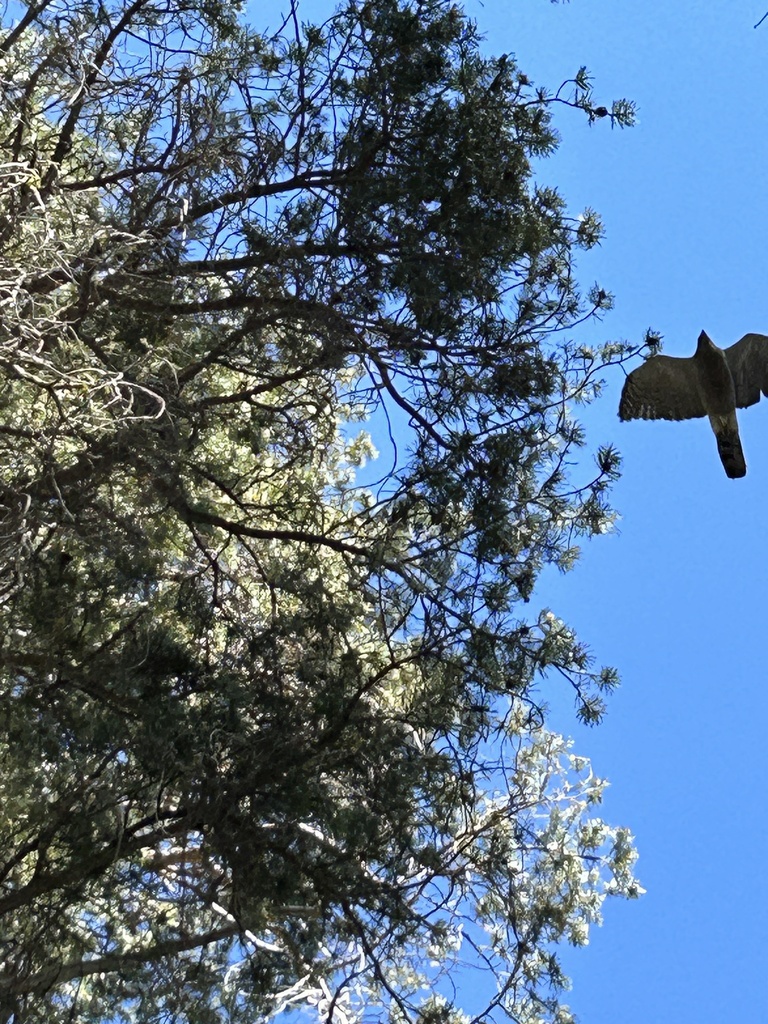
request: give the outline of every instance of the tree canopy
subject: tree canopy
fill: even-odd
[[[0,49],[0,1022],[236,1022],[301,1011],[338,1024],[359,1019],[467,1020],[449,977],[461,965],[486,973],[488,1019],[567,1022],[556,942],[584,943],[606,894],[637,895],[630,835],[595,816],[603,783],[546,723],[540,677],[566,679],[583,721],[598,721],[616,673],[599,667],[563,620],[528,604],[543,566],[571,567],[579,539],[610,529],[607,493],[619,456],[608,446],[586,459],[574,408],[599,394],[603,369],[640,349],[620,342],[585,347],[583,325],[611,305],[603,288],[579,291],[573,257],[601,238],[597,214],[572,215],[556,189],[537,182],[532,165],[558,145],[551,112],[561,104],[598,123],[630,124],[632,105],[596,106],[584,69],[554,94],[535,87],[510,56],[487,56],[475,25],[449,0],[348,0],[322,25],[303,24],[297,3],[270,33],[249,28],[237,4],[215,0],[43,0],[6,4]]]

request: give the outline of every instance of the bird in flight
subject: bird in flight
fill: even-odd
[[[623,387],[618,414],[622,421],[637,418],[679,420],[707,416],[714,432],[721,461],[729,478],[740,478],[746,474],[746,465],[740,440],[736,410],[758,403],[762,393],[768,397],[768,336],[750,332],[729,348],[720,349],[702,330],[694,356],[685,358],[657,355],[652,356],[627,376]]]

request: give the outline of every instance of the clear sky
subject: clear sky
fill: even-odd
[[[569,1002],[584,1024],[667,1024],[768,1020],[768,874],[766,862],[766,674],[768,579],[768,400],[739,414],[749,474],[743,480],[726,479],[707,421],[618,423],[617,408],[624,373],[616,368],[607,391],[587,416],[592,443],[615,443],[624,454],[624,475],[612,495],[622,517],[617,534],[587,544],[580,564],[567,576],[547,575],[531,604],[552,606],[589,643],[598,662],[617,665],[624,681],[599,729],[580,728],[569,708],[556,722],[611,783],[604,809],[606,820],[632,828],[641,852],[637,875],[648,891],[640,902],[607,904],[605,926],[592,932],[591,945],[565,958],[575,985]],[[557,118],[563,139],[559,154],[540,165],[539,179],[558,187],[576,213],[588,204],[602,215],[608,234],[599,251],[581,257],[581,278],[586,287],[596,279],[617,297],[615,310],[591,329],[592,340],[640,339],[648,326],[662,333],[667,354],[691,355],[701,328],[724,347],[751,330],[768,334],[768,22],[752,29],[768,8],[768,1],[711,3],[700,0],[579,0],[555,5],[543,0],[469,0],[464,6],[486,32],[488,53],[512,53],[528,76],[553,90],[584,63],[595,78],[597,104],[625,96],[637,102],[639,125],[624,132],[565,109]],[[301,0],[302,18],[330,10],[331,2]],[[279,1],[254,6],[251,17],[260,28]]]
[[[600,661],[617,665],[624,679],[603,726],[589,731],[563,716],[560,723],[611,784],[604,817],[633,828],[640,851],[638,875],[649,892],[639,903],[606,905],[606,925],[592,933],[591,945],[566,957],[575,985],[569,1002],[584,1024],[761,1021],[768,1019],[768,874],[766,860],[766,651],[768,647],[768,400],[739,414],[749,474],[741,481],[725,477],[707,421],[619,423],[616,413],[624,373],[618,369],[588,420],[593,442],[615,442],[624,455],[624,474],[613,495],[622,518],[616,535],[589,543],[579,566],[565,577],[548,576],[536,595],[573,625]],[[600,250],[580,260],[585,285],[596,279],[616,296],[616,307],[594,331],[594,339],[638,339],[649,325],[661,332],[668,355],[691,355],[701,328],[724,347],[751,330],[768,334],[768,22],[753,30],[768,2],[734,3],[574,0],[565,6],[530,0],[505,3],[488,0],[465,5],[486,32],[488,51],[512,53],[532,79],[553,89],[584,63],[594,75],[598,103],[623,95],[638,103],[638,126],[614,132],[603,121],[590,128],[566,110],[558,118],[563,140],[559,154],[539,167],[540,180],[557,185],[575,211],[588,204],[602,214],[608,234]]]

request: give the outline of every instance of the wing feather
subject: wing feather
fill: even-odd
[[[678,420],[701,417],[707,414],[697,383],[698,378],[693,357],[684,358],[661,355],[651,357],[627,376],[621,395],[619,415],[622,420],[637,418]]]
[[[733,345],[724,350],[726,359],[734,382],[737,407],[743,408],[755,404],[760,400],[761,394],[768,396],[768,336],[749,332]]]

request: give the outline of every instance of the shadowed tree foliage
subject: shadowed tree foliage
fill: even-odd
[[[583,942],[606,894],[636,895],[630,836],[592,816],[603,784],[545,723],[534,685],[542,672],[569,681],[582,720],[597,721],[616,675],[593,665],[586,649],[553,613],[525,608],[543,566],[571,567],[578,539],[610,528],[606,491],[619,461],[611,447],[577,458],[585,439],[570,410],[599,393],[602,368],[638,351],[620,343],[590,350],[572,339],[577,326],[611,304],[600,287],[582,297],[573,278],[573,254],[600,239],[597,215],[570,216],[556,190],[533,184],[531,162],[556,148],[551,112],[557,103],[622,126],[632,120],[628,103],[596,108],[584,70],[554,94],[535,89],[510,57],[484,57],[474,25],[447,0],[351,0],[321,26],[304,25],[296,6],[271,33],[246,28],[235,3],[212,0],[43,0],[5,5],[0,54],[0,1022],[251,1022],[291,1010],[341,1024],[361,1018],[446,1022],[463,1019],[449,975],[460,965],[486,971],[487,1015],[522,1022],[569,1021],[553,942]]]

